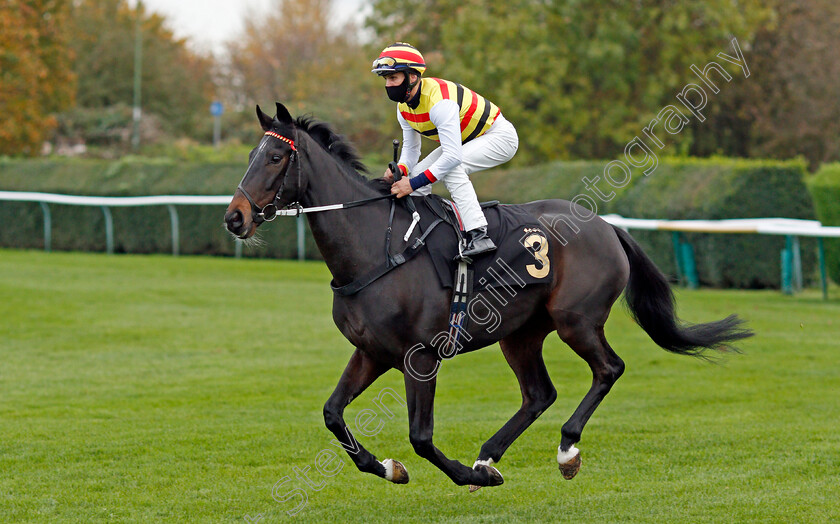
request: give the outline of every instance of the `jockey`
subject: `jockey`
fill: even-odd
[[[405,177],[392,185],[391,192],[401,198],[414,192],[417,196],[431,194],[431,184],[440,179],[444,182],[458,208],[469,239],[462,256],[472,256],[495,250],[496,246],[487,235],[487,222],[468,174],[497,166],[510,160],[518,149],[518,137],[514,126],[503,117],[498,107],[488,100],[460,84],[437,78],[421,78],[427,66],[421,53],[411,45],[399,42],[386,47],[372,65],[372,72],[385,78],[385,87],[389,99],[398,103],[397,118],[403,131],[403,147],[398,166]],[[420,135],[439,142],[440,146],[418,163],[421,151]],[[394,180],[389,168],[384,176],[387,181]]]

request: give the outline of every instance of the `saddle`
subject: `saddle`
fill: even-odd
[[[538,220],[519,205],[500,204],[498,200],[480,203],[488,222],[488,234],[497,246],[497,250],[475,258],[470,265],[477,277],[474,291],[498,287],[523,287],[529,284],[542,284],[550,282],[551,269],[548,257],[548,237]],[[423,232],[436,220],[440,219],[451,227],[436,228],[425,240],[442,288],[452,288],[457,280],[454,276],[458,265],[459,244],[466,236],[457,207],[453,202],[434,194],[416,199],[420,219],[419,226]]]
[[[466,241],[466,232],[458,210],[456,204],[452,201],[441,197],[433,194],[423,198],[423,202],[433,214],[455,229],[458,240],[462,242]],[[480,202],[480,206],[482,210],[500,205],[498,200]],[[469,264],[472,261],[466,260]]]
[[[458,275],[460,246],[465,234],[456,204],[437,195],[421,197],[407,197],[413,199],[420,218],[413,239],[408,241],[408,247],[394,255],[390,255],[391,224],[390,220],[386,242],[386,261],[349,284],[342,286],[331,285],[334,292],[343,296],[353,295],[379,278],[412,258],[425,248],[432,260],[440,285],[445,288],[456,288],[455,282],[459,282],[458,290],[468,296],[485,289],[502,288],[512,297],[516,295],[514,289],[531,284],[547,284],[551,282],[548,236],[536,218],[519,205],[500,204],[497,200],[480,204],[488,221],[488,234],[497,246],[497,250],[478,257],[473,261],[463,261],[462,272],[466,268],[471,271],[471,275]],[[391,221],[393,218],[393,205],[407,205],[402,201],[392,202]],[[474,282],[462,282],[466,278]]]

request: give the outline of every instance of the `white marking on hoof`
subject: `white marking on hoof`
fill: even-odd
[[[476,460],[473,466],[474,470],[476,466],[480,465],[491,466],[495,463],[493,459],[491,458],[490,458],[486,460]]]
[[[569,462],[579,455],[580,451],[573,445],[567,451],[563,452],[561,448],[562,447],[558,446],[558,453],[557,458],[558,464],[565,464]]]
[[[394,475],[394,461],[391,459],[384,459],[381,463],[385,468],[385,478],[389,481],[393,481]]]
[[[473,468],[474,469],[478,466],[484,466],[496,473],[502,481],[500,484],[503,483],[503,478],[500,472],[492,465],[496,462],[491,458],[486,460],[478,460],[474,463]],[[473,485],[469,485],[469,492],[472,493],[480,489],[482,486]]]

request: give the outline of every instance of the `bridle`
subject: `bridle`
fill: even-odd
[[[251,207],[252,221],[256,224],[273,221],[277,216],[298,216],[302,214],[341,209],[346,209],[363,205],[376,201],[386,199],[394,199],[395,195],[389,194],[343,203],[305,208],[301,206],[299,202],[301,186],[302,168],[298,150],[294,140],[285,137],[274,131],[267,131],[264,136],[270,136],[290,145],[292,150],[285,170],[284,179],[271,202],[261,208],[243,186],[244,177],[237,187],[247,199]],[[296,199],[280,210],[278,202],[283,194],[285,184],[288,179],[288,170],[293,162],[297,163],[297,179],[296,184],[297,188]],[[406,235],[406,239],[419,218],[419,215]]]
[[[297,162],[297,193],[300,193],[301,183],[301,168],[298,150],[295,145],[295,141],[283,136],[276,132],[270,130],[265,132],[265,136],[273,137],[290,145],[292,151],[289,156],[282,182],[271,202],[260,208],[252,197],[243,186],[244,178],[239,182],[238,188],[250,203],[252,215],[252,221],[258,225],[264,222],[269,222],[275,219],[278,214],[284,214],[278,210],[278,203],[284,190],[285,185],[288,179],[288,174],[289,168],[293,162]]]
[[[384,199],[390,199],[390,209],[385,238],[385,262],[377,266],[358,279],[346,285],[338,286],[333,282],[331,286],[336,294],[343,296],[353,295],[387,273],[411,259],[425,246],[425,240],[435,227],[444,221],[439,217],[429,225],[426,231],[416,237],[414,243],[395,255],[391,255],[390,247],[396,200],[395,195],[389,194],[343,203],[303,208],[298,201],[300,197],[302,171],[299,153],[294,141],[273,131],[267,131],[264,135],[275,138],[290,145],[292,151],[285,169],[284,178],[272,201],[261,209],[243,186],[245,176],[237,187],[250,203],[253,222],[257,224],[274,220],[278,215],[291,216],[298,216],[302,214],[356,207]],[[294,162],[298,163],[298,168],[296,200],[289,204],[286,209],[278,209],[278,204],[288,177],[289,166]],[[403,238],[407,243],[420,218],[416,209],[412,208],[412,221]]]

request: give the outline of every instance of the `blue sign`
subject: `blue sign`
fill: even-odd
[[[211,115],[217,117],[222,115],[223,113],[223,107],[222,103],[218,101],[215,101],[211,103],[210,107],[210,111]]]

